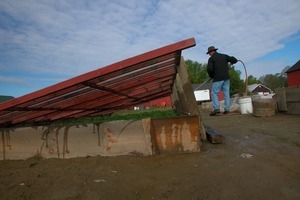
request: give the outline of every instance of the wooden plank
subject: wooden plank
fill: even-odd
[[[177,68],[178,72],[178,76],[176,78],[176,86],[180,100],[181,107],[183,112],[188,113],[191,115],[199,115],[199,111],[197,103],[195,97],[190,80],[189,79],[187,71],[187,67],[185,63],[184,59],[182,56],[180,64]]]
[[[281,111],[287,111],[286,96],[285,92],[285,88],[279,88],[275,90],[276,98],[277,98],[277,102],[278,110]]]
[[[289,87],[285,88],[286,97],[286,101],[289,102],[300,102],[300,86],[292,86],[294,87]]]
[[[276,89],[275,93],[276,92],[278,104],[278,110],[281,111],[287,111],[287,113],[292,114],[300,114],[300,86],[293,86],[291,87]]]
[[[225,138],[222,135],[212,128],[204,125],[206,132],[207,138],[212,144],[216,144],[223,143]]]
[[[177,91],[176,98],[178,97],[178,101],[174,103],[178,112],[183,113],[189,115],[196,115],[198,116],[199,124],[199,130],[201,137],[202,140],[207,140],[204,127],[203,125],[200,113],[191,83],[188,76],[187,67],[185,61],[183,57],[181,57],[180,65],[177,68],[178,73],[176,77],[175,83],[176,93]]]
[[[286,113],[293,114],[300,114],[300,102],[287,102],[287,103],[288,112]]]

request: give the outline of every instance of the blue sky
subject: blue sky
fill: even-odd
[[[262,75],[280,73],[284,67],[294,65],[300,58],[300,0],[241,0],[237,1],[225,0],[127,0],[103,0],[99,1],[83,0],[0,0],[0,95],[9,95],[18,97],[35,91],[81,74],[163,46],[168,45],[194,36],[197,45],[182,52],[183,58],[206,63],[208,58],[206,54],[207,47],[213,45],[217,47],[221,53],[232,55],[244,62],[247,68],[248,75],[252,75],[258,78]],[[243,65],[237,64],[236,69],[243,71]]]

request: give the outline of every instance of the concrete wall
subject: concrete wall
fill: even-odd
[[[151,119],[143,119],[145,120],[128,121],[122,120],[97,124],[92,124],[76,126],[58,127],[33,127],[19,128],[12,130],[7,129],[5,130],[1,129],[0,159],[5,160],[11,160],[24,159],[38,155],[47,158],[67,158],[91,156],[113,156],[135,154],[148,156],[160,152],[155,152],[157,144],[155,137],[164,135],[164,137],[173,137],[174,132],[171,127],[184,127],[179,133],[181,137],[191,139],[191,132],[193,132],[193,142],[189,142],[185,140],[181,141],[183,148],[180,152],[191,151],[200,152],[200,144],[199,133],[194,131],[199,129],[197,120],[174,121],[170,124],[165,124],[166,131],[161,134],[161,131],[151,132]],[[168,147],[176,153],[176,149],[169,145]],[[188,121],[185,125],[180,123],[186,123],[183,121]],[[160,130],[154,127],[152,130]],[[178,141],[177,143],[172,145],[178,145]]]
[[[107,122],[98,125],[91,124],[84,126],[76,126],[56,128],[42,127],[34,127],[20,128],[13,130],[8,130],[2,131],[2,143],[1,154],[3,159],[25,159],[38,154],[45,158],[66,158],[92,156],[111,156],[131,154],[140,153],[144,155],[152,155],[151,146],[149,143],[150,133],[144,130],[143,121],[122,121]]]

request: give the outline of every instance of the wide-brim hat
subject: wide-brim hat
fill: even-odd
[[[212,51],[217,51],[218,49],[213,46],[210,46],[210,48],[209,46],[206,54],[208,54]]]

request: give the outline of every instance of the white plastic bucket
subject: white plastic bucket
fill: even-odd
[[[253,111],[253,109],[251,97],[243,97],[239,98],[239,100],[240,110],[241,114],[251,114]]]

